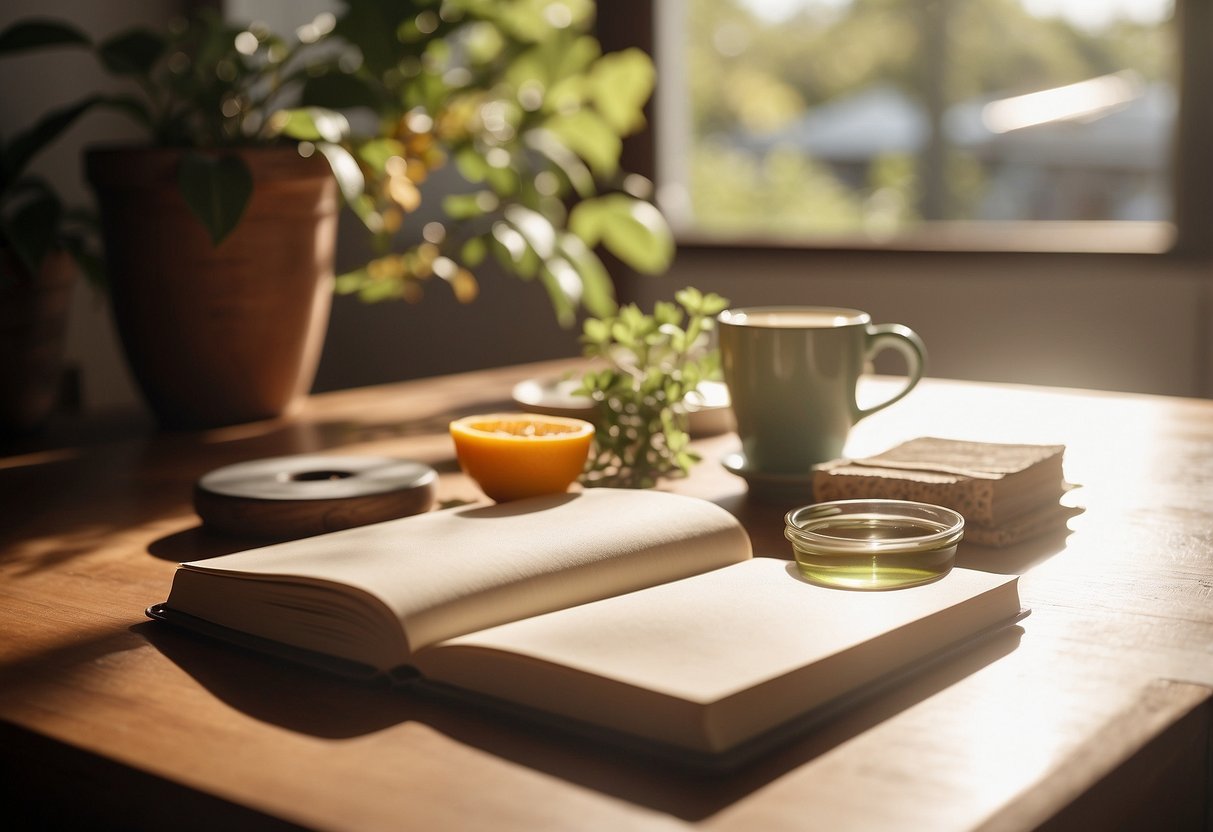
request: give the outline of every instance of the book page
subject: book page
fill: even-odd
[[[750,543],[740,524],[726,510],[704,500],[655,491],[593,489],[488,506],[461,507],[338,532],[186,564],[178,574],[168,605],[213,622],[262,635],[255,630],[257,615],[278,615],[276,610],[249,610],[236,622],[221,588],[200,579],[205,575],[274,582],[277,593],[284,582],[326,588],[346,595],[335,607],[360,599],[402,623],[407,652],[459,634],[676,579],[750,558]],[[313,650],[320,647],[280,629],[270,637]],[[315,605],[319,598],[308,586],[308,605]],[[408,654],[396,656],[392,666],[408,662]],[[244,598],[246,608],[256,599]]]
[[[856,592],[823,588],[803,582],[788,561],[760,557],[699,576],[463,636],[429,648],[415,657],[415,665],[430,679],[649,739],[700,751],[719,752],[997,623],[1010,622],[1020,611],[1015,577],[957,569],[932,584],[886,592]]]

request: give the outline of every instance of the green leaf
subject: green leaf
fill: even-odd
[[[610,326],[608,322],[594,318],[587,318],[583,325],[583,336],[584,340],[592,343],[603,343],[609,338],[610,332]]]
[[[32,158],[65,131],[72,123],[100,100],[98,96],[90,96],[69,106],[55,110],[42,118],[34,125],[18,135],[4,148],[0,172],[0,189],[6,190],[8,185],[15,181]]]
[[[342,145],[326,142],[320,142],[315,146],[324,155],[328,162],[344,198],[349,203],[354,205],[363,194],[365,189],[365,180],[356,160]]]
[[[462,247],[460,256],[464,264],[473,268],[481,264],[487,255],[488,245],[483,237],[474,237],[467,240]]]
[[[658,326],[670,324],[676,325],[681,323],[682,313],[675,304],[665,301],[657,301],[654,306],[653,317]]]
[[[344,11],[337,21],[334,33],[357,47],[361,53],[366,67],[377,77],[395,68],[400,59],[411,52],[417,54],[417,48],[411,49],[397,38],[397,32],[410,10],[415,18],[417,11],[412,3],[386,3],[379,0],[344,0]]]
[[[369,274],[365,268],[362,268],[336,276],[334,290],[337,294],[345,295],[357,293],[366,284],[371,280]]]
[[[556,257],[542,263],[539,273],[540,280],[548,294],[560,325],[567,328],[575,322],[575,312],[581,296],[581,282],[576,272],[566,260]]]
[[[502,266],[524,279],[532,279],[538,271],[541,258],[523,235],[510,222],[500,221],[492,225],[490,247]]]
[[[253,191],[253,178],[247,166],[238,156],[213,157],[197,152],[183,154],[179,169],[178,177],[183,197],[191,210],[205,226],[213,244],[217,246],[237,225],[246,208]]]
[[[655,78],[655,72],[651,59],[639,49],[632,48],[623,51],[605,55],[596,62],[589,74],[589,92],[596,108],[611,128],[622,136],[635,131],[644,125],[643,107],[652,92]]]
[[[523,138],[526,145],[540,153],[560,170],[578,195],[583,198],[587,198],[597,193],[592,173],[582,160],[574,153],[552,132],[540,127],[526,132]]]
[[[623,142],[603,118],[589,110],[583,109],[573,112],[554,115],[545,122],[545,128],[550,131],[567,147],[583,159],[598,176],[608,178],[617,172]]]
[[[168,43],[163,36],[149,29],[137,28],[107,39],[98,46],[98,54],[103,64],[109,71],[119,75],[149,75],[153,67],[166,51]]]
[[[463,178],[472,183],[482,183],[490,171],[490,166],[481,154],[471,147],[463,149],[456,153],[455,158],[456,167]]]
[[[554,255],[556,244],[555,229],[547,218],[537,212],[519,205],[511,205],[504,212],[505,220],[520,233],[528,245],[541,259],[546,261]]]
[[[482,204],[483,200],[478,192],[469,194],[455,194],[444,197],[443,202],[443,210],[448,217],[455,220],[464,220],[482,216],[485,212]]]
[[[383,174],[388,160],[395,156],[402,156],[406,153],[404,144],[398,140],[391,138],[377,138],[357,144],[354,149],[358,159],[360,160],[378,174]]]
[[[487,173],[486,182],[496,194],[504,198],[513,196],[518,190],[520,186],[520,179],[517,171],[512,168],[504,168],[490,167]]]
[[[638,271],[655,274],[667,269],[674,255],[673,235],[659,211],[651,204],[621,193],[613,193],[579,203],[570,213],[569,228],[591,246],[600,242],[613,254]]]
[[[700,312],[703,302],[703,293],[693,286],[689,286],[675,293],[675,299],[680,304],[690,313],[694,314]]]
[[[609,274],[599,258],[577,236],[566,233],[560,236],[560,251],[576,270],[580,278],[582,286],[582,303],[590,313],[599,317],[608,317],[614,314],[617,309],[614,293],[614,286]]]
[[[32,49],[66,46],[91,46],[91,40],[78,29],[67,24],[48,19],[31,19],[14,24],[0,33],[0,55],[9,55]]]
[[[601,56],[601,45],[596,38],[587,35],[576,38],[571,44],[559,45],[556,56],[558,62],[555,69],[554,75],[558,80],[584,74],[594,61]]]
[[[279,111],[273,115],[275,129],[283,135],[302,141],[321,141],[337,143],[346,138],[350,132],[348,120],[341,113],[317,107],[305,107]]]

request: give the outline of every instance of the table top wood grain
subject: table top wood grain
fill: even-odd
[[[203,473],[234,462],[294,453],[366,454],[416,459],[439,470],[438,502],[480,499],[475,486],[459,472],[445,426],[456,415],[510,409],[509,390],[519,379],[558,373],[572,365],[558,361],[314,396],[290,419],[195,433],[132,432],[114,439],[44,445],[0,458],[0,778],[6,792],[44,810],[150,827],[170,821],[203,827],[220,817],[254,827],[284,824],[323,829],[856,829],[1020,829],[1104,817],[1208,821],[1208,691],[1213,673],[1213,401],[927,380],[904,401],[855,426],[847,453],[865,456],[920,434],[993,441],[1064,444],[1073,516],[1066,530],[1001,550],[961,544],[960,565],[1021,576],[1021,596],[1033,611],[1021,626],[866,703],[727,777],[695,774],[461,707],[327,677],[202,640],[144,620],[143,608],[165,598],[177,562],[238,550],[254,543],[204,533],[191,507],[191,487]],[[716,460],[738,445],[733,434],[697,440],[703,459],[691,476],[663,487],[716,501],[742,517],[760,554],[789,556],[780,518],[789,505],[756,502]],[[887,381],[870,379],[863,394],[879,397]]]

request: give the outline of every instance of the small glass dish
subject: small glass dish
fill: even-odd
[[[790,511],[785,517],[785,537],[791,542],[800,575],[810,582],[827,587],[863,590],[883,590],[907,587],[934,581],[946,575],[954,565],[957,546],[963,536],[964,518],[952,509],[925,503],[886,499],[832,501],[804,506]]]

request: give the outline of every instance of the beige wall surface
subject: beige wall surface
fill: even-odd
[[[1212,396],[1210,320],[1213,284],[1207,264],[1155,255],[935,255],[850,252],[814,253],[719,251],[699,248],[681,252],[672,271],[659,279],[629,281],[642,306],[687,284],[719,292],[738,305],[791,304],[847,306],[869,311],[876,322],[898,322],[912,327],[924,338],[929,352],[928,374],[943,377],[1079,387],[1188,396]]]

